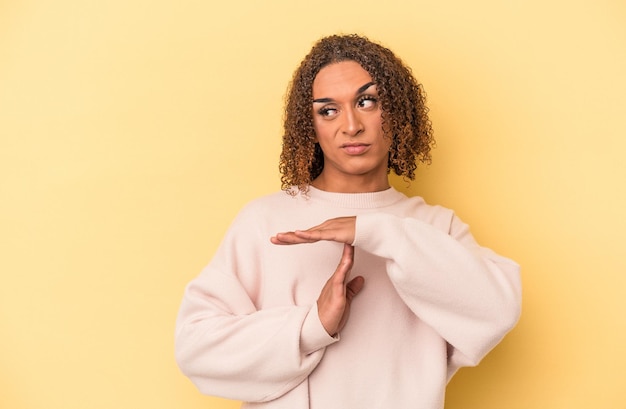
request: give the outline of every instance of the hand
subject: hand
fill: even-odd
[[[355,237],[356,216],[342,217],[327,220],[319,225],[310,228],[306,230],[297,230],[290,232],[279,233],[270,239],[272,243],[280,245],[285,245],[307,243],[313,243],[321,240],[332,241],[348,244],[353,244]]]
[[[364,284],[364,278],[359,276],[346,283],[353,265],[354,255],[354,247],[344,243],[343,253],[339,265],[333,274],[326,283],[323,288],[317,301],[319,319],[329,335],[334,336],[343,329],[348,319],[350,312],[350,307],[352,300],[361,290]]]

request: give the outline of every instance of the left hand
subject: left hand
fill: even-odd
[[[298,230],[287,232],[278,233],[270,239],[273,244],[281,245],[285,245],[307,243],[313,243],[322,240],[340,242],[338,243],[353,244],[355,237],[356,216],[342,217],[327,220],[319,225],[310,228],[306,230]]]

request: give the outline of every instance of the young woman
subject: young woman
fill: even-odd
[[[243,408],[327,409],[376,408],[443,408],[446,384],[459,367],[476,365],[518,321],[521,302],[518,265],[477,244],[464,223],[450,210],[426,204],[420,197],[409,198],[389,185],[389,171],[413,180],[417,161],[429,162],[433,138],[422,89],[405,66],[391,51],[362,37],[352,35],[321,38],[297,69],[288,92],[280,167],[284,191],[253,201],[240,212],[210,264],[187,287],[177,321],[176,356],[181,369],[203,393],[244,401]]]

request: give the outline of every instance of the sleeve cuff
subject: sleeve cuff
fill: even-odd
[[[369,252],[374,252],[380,248],[383,243],[389,236],[382,233],[394,229],[401,228],[402,220],[396,217],[389,215],[377,213],[366,214],[358,215],[356,219],[354,240],[352,244],[353,246],[362,248]]]
[[[303,353],[307,355],[338,341],[339,339],[339,334],[332,338],[326,331],[320,321],[317,307],[317,303],[314,303],[304,321],[302,326],[300,340],[300,346]]]

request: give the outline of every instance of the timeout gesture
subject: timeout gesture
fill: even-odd
[[[306,230],[296,230],[289,232],[278,233],[270,239],[272,243],[279,245],[286,245],[308,243],[312,243],[323,240],[328,241],[333,241],[348,244],[353,244],[355,237],[356,216],[349,217],[342,217],[330,219],[319,225],[310,228]]]
[[[335,271],[323,287],[317,301],[318,312],[321,323],[329,335],[334,336],[343,329],[348,319],[352,300],[361,290],[364,284],[364,277],[358,276],[348,281],[354,259],[354,248],[350,245],[354,240],[356,217],[342,217],[328,220],[317,226],[304,230],[297,230],[290,232],[279,233],[271,238],[271,242],[278,245],[288,245],[306,243],[313,243],[321,240],[334,241],[344,243],[343,251],[338,265]]]

